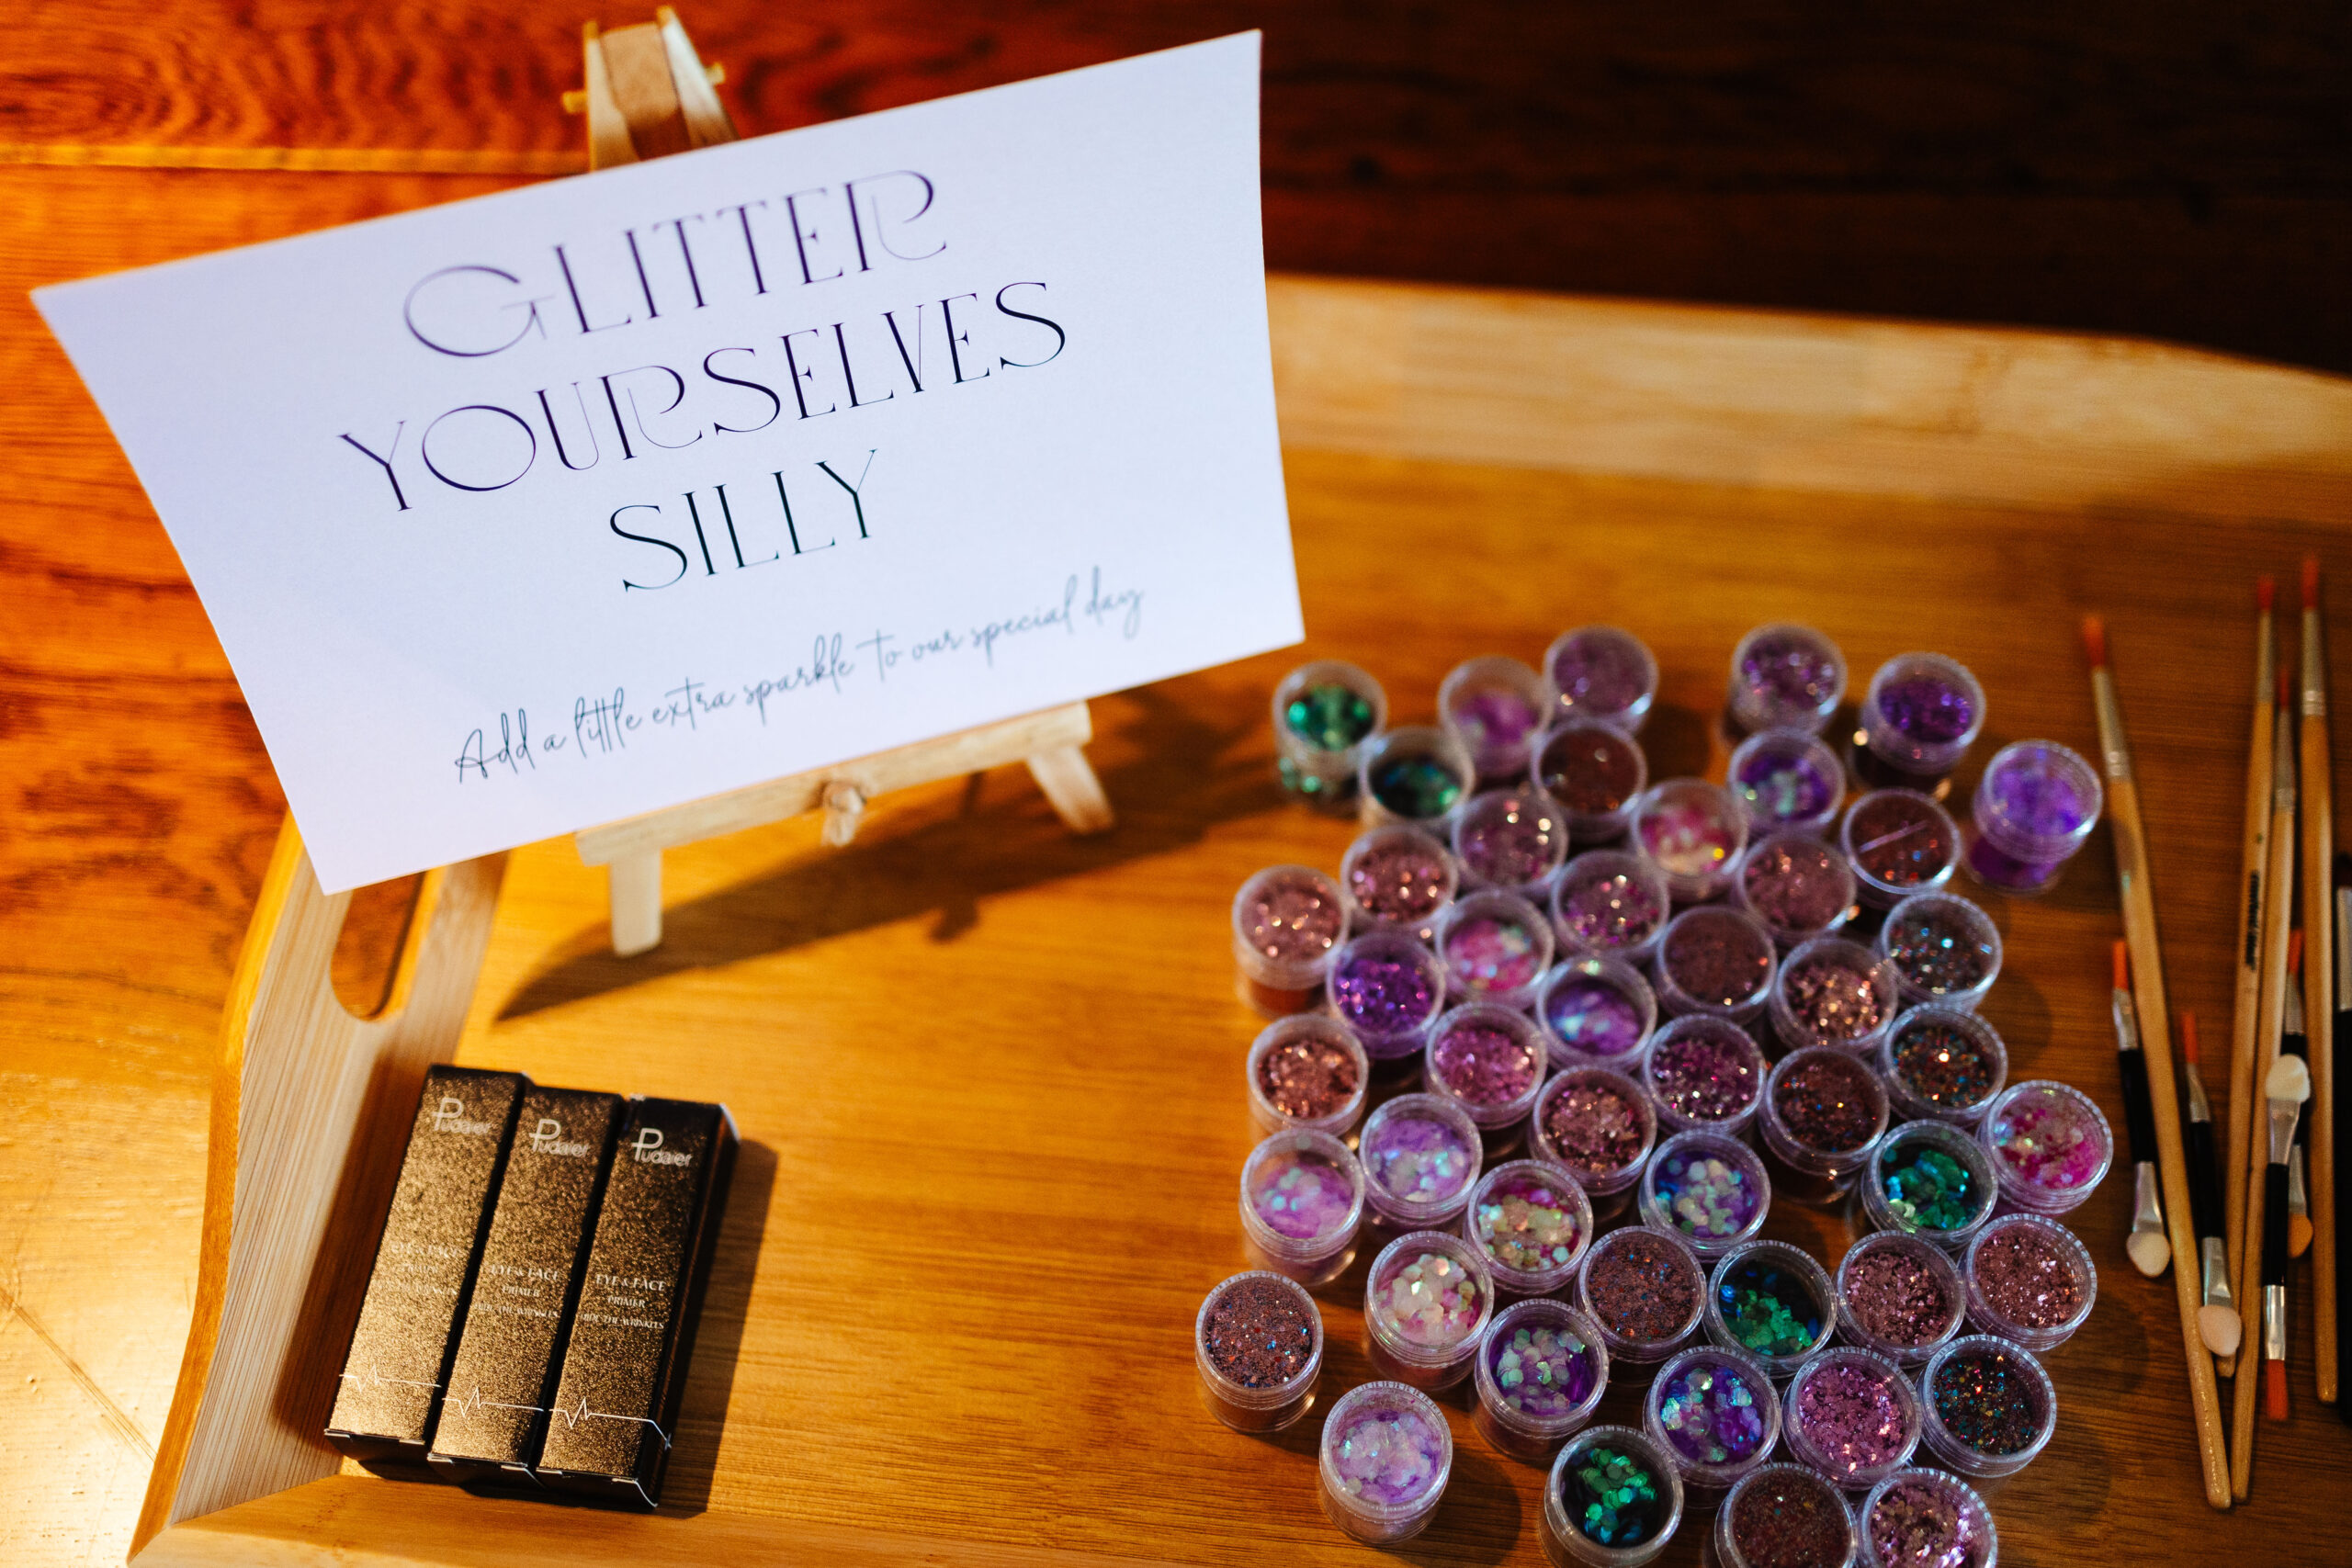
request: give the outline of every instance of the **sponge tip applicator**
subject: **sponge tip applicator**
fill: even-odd
[[[2165,1233],[2153,1231],[2134,1231],[2127,1240],[2127,1254],[2135,1268],[2145,1276],[2154,1279],[2163,1274],[2170,1262],[2171,1251],[2169,1241]]]
[[[2218,1358],[2235,1355],[2243,1340],[2243,1325],[2236,1313],[2229,1307],[2209,1303],[2199,1310],[2198,1327],[2200,1339],[2207,1350]]]

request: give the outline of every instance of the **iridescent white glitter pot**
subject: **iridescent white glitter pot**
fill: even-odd
[[[1408,1540],[1425,1529],[1446,1490],[1453,1460],[1453,1440],[1444,1415],[1427,1394],[1396,1381],[1362,1383],[1335,1403],[1326,1419],[1317,1451],[1322,1510],[1335,1526],[1352,1538],[1376,1546]]]
[[[1542,1159],[1521,1159],[1497,1166],[1483,1175],[1462,1222],[1463,1234],[1486,1263],[1499,1293],[1507,1297],[1549,1294],[1570,1282],[1595,1234],[1590,1201],[1571,1172],[1562,1166]]]
[[[1260,1144],[1247,1159],[1241,1175],[1239,1209],[1246,1247],[1255,1263],[1311,1288],[1335,1279],[1353,1260],[1366,1195],[1365,1174],[1352,1151],[1327,1133],[1295,1130],[1275,1134]]]
[[[1459,1106],[1437,1094],[1419,1093],[1398,1096],[1379,1105],[1366,1121],[1358,1145],[1366,1185],[1367,1202],[1375,1221],[1391,1234],[1453,1226],[1465,1211],[1479,1177],[1483,1157],[1481,1132]]]
[[[1496,1310],[1494,1284],[1478,1252],[1458,1235],[1424,1230],[1398,1237],[1381,1251],[1369,1269],[1364,1303],[1368,1359],[1375,1373],[1431,1393],[1450,1388],[1470,1373],[1479,1337]]]

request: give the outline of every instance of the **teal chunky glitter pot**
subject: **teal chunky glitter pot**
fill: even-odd
[[[1379,732],[1386,719],[1387,702],[1380,684],[1360,668],[1337,660],[1317,660],[1291,671],[1274,688],[1272,705],[1278,773],[1285,790],[1301,799],[1329,809],[1343,809],[1353,803],[1363,744]]]
[[[1679,1525],[1684,1506],[1682,1484],[1671,1460],[1656,1440],[1628,1427],[1589,1426],[1571,1438],[1554,1463],[1544,1501],[1542,1540],[1547,1560],[1557,1568],[1631,1568],[1657,1558]]]
[[[1773,1378],[1785,1379],[1809,1356],[1825,1346],[1837,1327],[1836,1290],[1820,1263],[1802,1249],[1784,1242],[1758,1239],[1736,1247],[1718,1259],[1711,1275],[1704,1325],[1708,1338],[1716,1345],[1736,1348],[1754,1357]]]
[[[1874,1155],[1860,1185],[1864,1212],[1875,1228],[1916,1233],[1950,1253],[1960,1253],[1991,1213],[1996,1192],[1992,1162],[1981,1146],[1962,1131],[1936,1121],[1908,1123],[1889,1134]]]
[[[1431,727],[1407,727],[1385,732],[1363,747],[1358,771],[1360,817],[1367,829],[1399,822],[1436,826],[1468,795],[1476,779],[1474,762],[1461,743],[1444,731]]]

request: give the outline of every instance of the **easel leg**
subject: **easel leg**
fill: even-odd
[[[1114,815],[1101,784],[1080,746],[1068,745],[1031,754],[1025,761],[1038,785],[1071,833],[1084,835],[1105,830],[1114,824]]]
[[[608,866],[611,942],[616,954],[627,957],[659,946],[662,930],[662,851],[653,849],[614,858]]]

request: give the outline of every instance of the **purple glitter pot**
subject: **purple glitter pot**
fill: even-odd
[[[1817,736],[1829,721],[1845,692],[1847,665],[1838,646],[1819,631],[1799,624],[1774,624],[1757,626],[1742,638],[1732,657],[1724,717],[1736,733],[1753,734],[1782,727]]]
[[[1747,835],[1747,815],[1727,790],[1697,778],[1663,780],[1644,792],[1632,806],[1630,845],[1658,868],[1677,903],[1696,904],[1716,897],[1730,888]]]
[[[1858,1186],[1864,1215],[1873,1229],[1915,1234],[1953,1255],[1961,1253],[1991,1214],[1997,1193],[1992,1158],[1965,1131],[1938,1121],[1907,1122],[1891,1131],[1875,1150]]]
[[[1765,1461],[1779,1436],[1781,1418],[1779,1399],[1767,1368],[1742,1350],[1702,1345],[1679,1353],[1659,1368],[1644,1400],[1644,1430],[1668,1453],[1683,1483],[1689,1505],[1695,1509],[1711,1508],[1729,1488]]]
[[[1979,1494],[1958,1478],[1939,1470],[1905,1467],[1873,1486],[1857,1512],[1862,1543],[1860,1568],[1996,1568],[1998,1545],[1993,1513]]]
[[[1922,1439],[1928,1452],[1940,1463],[1964,1475],[1983,1479],[2009,1475],[2025,1467],[2045,1448],[2056,1426],[2057,1402],[2054,1385],[2036,1356],[2022,1347],[1991,1335],[1973,1335],[1947,1343],[1931,1357],[1920,1377],[1920,1396],[1924,1410]]]
[[[1905,1367],[1918,1365],[1959,1331],[1965,1309],[1965,1290],[1956,1265],[1947,1254],[1916,1235],[1886,1230],[1863,1236],[1849,1249],[1838,1270],[1839,1331],[1847,1341]]]
[[[2007,1066],[2006,1048],[1997,1032],[1977,1013],[1940,1003],[1916,1007],[1900,1016],[1880,1050],[1879,1063],[1896,1116],[1907,1120],[1933,1119],[1971,1130],[1979,1124],[1990,1101],[2002,1089]]]
[[[1649,1038],[1657,1015],[1656,998],[1647,981],[1629,964],[1618,958],[1581,954],[1567,957],[1546,976],[1535,1000],[1535,1018],[1545,1033],[1554,1066],[1603,1064],[1632,1066]]]
[[[1637,1189],[1640,1217],[1645,1226],[1677,1236],[1702,1260],[1713,1259],[1757,1235],[1770,1208],[1770,1181],[1760,1159],[1744,1142],[1711,1131],[1695,1130],[1677,1134],[1658,1145]]]
[[[1889,1126],[1891,1109],[1886,1091],[1869,1065],[1847,1052],[1831,1046],[1804,1046],[1772,1066],[1757,1118],[1775,1191],[1801,1201],[1823,1205],[1844,1197]]]
[[[1609,1232],[1596,1239],[1577,1279],[1576,1304],[1594,1320],[1613,1363],[1645,1365],[1663,1360],[1689,1343],[1701,1320],[1706,1287],[1705,1268],[1679,1235],[1635,1224]]]
[[[1247,1248],[1255,1263],[1310,1288],[1329,1282],[1351,1263],[1367,1194],[1366,1174],[1352,1153],[1336,1137],[1320,1132],[1291,1131],[1270,1135],[1252,1151],[1243,1168],[1240,1186],[1240,1214]]]
[[[1571,1438],[1555,1460],[1546,1484],[1539,1536],[1547,1562],[1556,1568],[1631,1568],[1657,1558],[1681,1521],[1684,1505],[1681,1483],[1669,1455],[1646,1435],[1625,1427],[1608,1425],[1587,1427]]]
[[[2007,1339],[2044,1355],[2072,1337],[2089,1315],[2097,1296],[2097,1270],[2090,1253],[2070,1229],[2056,1221],[2030,1213],[2013,1213],[1994,1219],[1971,1244],[1962,1266],[1970,1325],[1978,1332]]]
[[[1272,705],[1278,771],[1285,789],[1312,804],[1342,808],[1354,798],[1363,744],[1381,731],[1387,716],[1387,701],[1379,682],[1358,667],[1338,660],[1317,660],[1292,671],[1275,686]]]
[[[1507,1154],[1519,1144],[1549,1066],[1548,1050],[1542,1032],[1526,1014],[1488,1002],[1471,1002],[1450,1010],[1431,1027],[1422,1076],[1429,1092],[1455,1104],[1477,1125],[1487,1155]]]
[[[1568,1067],[1549,1079],[1540,1093],[1531,1122],[1531,1141],[1536,1156],[1568,1168],[1594,1203],[1597,1217],[1604,1219],[1622,1212],[1656,1142],[1656,1111],[1645,1092],[1625,1074],[1600,1066]]]
[[[2002,945],[1997,928],[1982,908],[1957,895],[1928,891],[1904,899],[1888,913],[1876,942],[1877,950],[1894,963],[1904,1004],[1936,1004],[1973,1010],[1989,990],[2001,967]]]
[[[1644,961],[1653,951],[1671,915],[1670,896],[1662,874],[1647,861],[1625,852],[1603,850],[1578,853],[1565,865],[1554,883],[1551,906],[1555,933],[1561,952],[1614,955],[1633,964]]]
[[[1495,1311],[1494,1286],[1476,1250],[1457,1235],[1424,1230],[1399,1236],[1382,1250],[1369,1270],[1364,1307],[1368,1359],[1374,1372],[1430,1393],[1449,1388],[1469,1375],[1479,1338]]]
[[[1630,633],[1613,626],[1596,625],[1571,629],[1554,641],[1544,663],[1555,704],[1555,719],[1591,718],[1611,724],[1629,734],[1638,734],[1651,708],[1658,682],[1657,664],[1648,647]]]
[[[1919,1441],[1922,1420],[1919,1397],[1903,1371],[1891,1360],[1859,1347],[1836,1347],[1818,1354],[1797,1371],[1783,1401],[1783,1436],[1791,1455],[1849,1491],[1865,1491],[1907,1462]]]
[[[1440,832],[1446,818],[1471,791],[1476,782],[1476,769],[1467,750],[1446,731],[1431,727],[1408,727],[1381,733],[1363,749],[1358,773],[1360,821],[1368,829],[1401,822],[1427,826]]]
[[[1422,829],[1399,825],[1370,830],[1354,840],[1341,862],[1340,884],[1353,931],[1357,934],[1388,927],[1412,934],[1425,942],[1433,938],[1436,918],[1454,899],[1460,886],[1460,869],[1444,845]]]
[[[2113,1157],[2113,1143],[2110,1126],[2094,1101],[2075,1088],[2053,1080],[2027,1080],[2012,1085],[1991,1101],[1978,1132],[1992,1162],[2001,1195],[2017,1208],[2047,1214],[2064,1213],[2079,1205],[2102,1180]]]
[[[1885,662],[1873,676],[1858,715],[1864,748],[1856,760],[1873,783],[1931,784],[1955,768],[1981,730],[1986,705],[1982,687],[1967,668],[1946,657],[1931,653],[1907,653]]]
[[[1279,865],[1258,872],[1240,886],[1231,913],[1238,991],[1244,1000],[1263,1016],[1279,1017],[1305,1010],[1329,976],[1337,946],[1345,938],[1347,918],[1338,885],[1323,873],[1304,865]]]
[[[1837,936],[1814,938],[1799,945],[1781,963],[1769,1006],[1775,1033],[1783,1045],[1792,1049],[1828,1044],[1861,1056],[1874,1051],[1893,1023],[1900,1002],[1898,975],[1893,962],[1860,944]]]
[[[1513,789],[1492,790],[1475,796],[1459,809],[1453,825],[1453,849],[1466,886],[1514,891],[1532,898],[1545,897],[1548,880],[1565,861],[1570,840],[1566,821],[1556,801],[1525,785]]]
[[[1251,1122],[1261,1135],[1295,1128],[1345,1136],[1363,1113],[1371,1066],[1361,1045],[1345,1025],[1327,1014],[1306,1013],[1282,1019],[1268,1026],[1252,1043],[1244,1067]]]
[[[1715,1568],[1852,1568],[1859,1547],[1859,1531],[1843,1495],[1818,1473],[1800,1464],[1778,1461],[1753,1471],[1724,1496],[1707,1543],[1711,1552],[1702,1560]]]
[[[1655,961],[1656,987],[1661,1010],[1671,1018],[1698,1012],[1746,1024],[1764,1013],[1776,973],[1776,949],[1770,934],[1751,915],[1724,906],[1701,906],[1675,917],[1662,937]]]
[[[1741,1135],[1754,1119],[1769,1071],[1765,1057],[1752,1038],[1736,1023],[1702,1013],[1671,1020],[1656,1033],[1640,1061],[1640,1079],[1657,1109],[1658,1121],[1670,1134],[1702,1128],[1731,1138]]]
[[[1851,914],[1856,897],[1856,880],[1841,852],[1808,832],[1789,830],[1773,833],[1750,845],[1734,885],[1733,904],[1755,917],[1783,950],[1842,926]]]
[[[1324,1338],[1320,1312],[1305,1287],[1275,1272],[1252,1271],[1232,1276],[1209,1292],[1195,1320],[1196,1364],[1204,1404],[1224,1425],[1243,1432],[1276,1432],[1294,1425],[1311,1406],[1322,1363]]]
[[[2015,896],[2038,895],[2052,886],[2097,822],[2103,804],[2103,789],[2097,771],[2075,750],[2049,740],[2024,740],[2005,747],[1989,761],[1973,800],[1973,823],[1976,834],[1965,858],[1968,870],[1981,884]]]
[[[1399,1382],[1376,1382],[1360,1385],[1337,1400],[1327,1417],[1317,1448],[1321,1508],[1333,1524],[1353,1539],[1375,1545],[1397,1544],[1422,1532],[1438,1506],[1449,1479],[1453,1452],[1451,1433],[1443,1413],[1427,1395]]]
[[[1453,1226],[1464,1215],[1483,1164],[1478,1128],[1457,1104],[1437,1094],[1404,1094],[1381,1104],[1366,1121],[1359,1142],[1368,1204],[1377,1224],[1393,1233]]]
[[[1487,1327],[1476,1359],[1474,1427],[1498,1452],[1537,1463],[1549,1459],[1559,1445],[1591,1419],[1608,1383],[1608,1358],[1597,1326],[1582,1313],[1555,1298],[1536,1297],[1503,1309]]]
[[[1594,1231],[1591,1204],[1571,1171],[1549,1161],[1524,1158],[1496,1167],[1482,1176],[1462,1223],[1463,1232],[1487,1267],[1497,1291],[1504,1296],[1546,1296],[1569,1282],[1589,1246]]]
[[[1959,854],[1960,830],[1941,807],[1925,794],[1906,789],[1879,789],[1860,796],[1848,811],[1839,841],[1855,877],[1860,901],[1871,908],[1887,909],[1914,894],[1938,889],[1950,880]]]
[[[1411,933],[1393,928],[1378,928],[1348,941],[1334,955],[1327,985],[1327,1002],[1333,1015],[1353,1031],[1374,1062],[1418,1055],[1425,1046],[1428,1029],[1444,1005],[1445,972],[1436,956]]]
[[[1751,1355],[1773,1379],[1785,1382],[1804,1361],[1826,1345],[1837,1327],[1837,1297],[1829,1276],[1808,1252],[1785,1242],[1760,1239],[1740,1244],[1717,1261],[1712,1274],[1702,1326],[1711,1342]]]
[[[1465,896],[1448,907],[1438,919],[1434,945],[1444,968],[1449,992],[1457,999],[1480,1000],[1516,1010],[1531,1006],[1553,958],[1554,935],[1549,919],[1532,904],[1515,894],[1491,889]]]
[[[1642,748],[1630,735],[1599,719],[1573,719],[1554,727],[1538,742],[1531,773],[1532,783],[1561,805],[1571,834],[1579,841],[1603,843],[1621,839],[1630,824],[1632,803],[1647,785],[1647,761]]]
[[[1497,781],[1518,778],[1527,772],[1533,745],[1550,716],[1552,696],[1543,678],[1522,662],[1498,655],[1475,658],[1456,666],[1441,683],[1436,700],[1441,726],[1465,749],[1480,778]]]
[[[1747,816],[1752,836],[1788,829],[1818,834],[1834,820],[1844,792],[1844,768],[1835,750],[1815,734],[1801,729],[1772,728],[1754,734],[1733,751],[1727,769],[1727,787]]]

